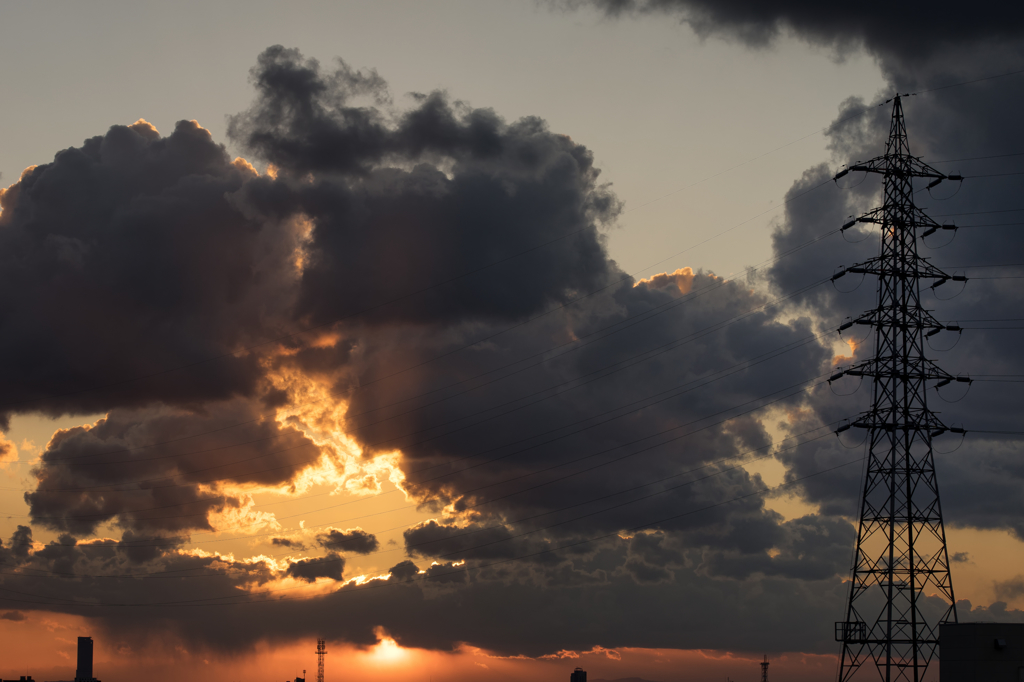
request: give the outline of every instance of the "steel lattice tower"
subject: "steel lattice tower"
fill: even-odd
[[[761,682],[768,682],[768,672],[769,662],[766,655],[765,655],[763,660],[760,664],[762,672],[761,675]]]
[[[957,621],[956,610],[931,440],[945,431],[962,432],[945,426],[927,406],[928,381],[938,386],[969,379],[945,373],[924,356],[924,338],[944,329],[959,331],[957,325],[942,326],[921,304],[921,281],[929,281],[932,289],[951,280],[966,281],[966,277],[946,275],[918,255],[917,239],[940,229],[956,229],[951,225],[938,225],[914,205],[914,178],[932,178],[931,187],[946,179],[961,180],[960,176],[943,174],[910,155],[901,99],[894,96],[891,125],[884,155],[839,172],[836,179],[854,170],[883,175],[885,204],[842,226],[844,231],[858,222],[879,224],[881,235],[880,256],[837,272],[832,281],[849,273],[877,275],[877,307],[842,325],[839,332],[856,324],[874,327],[875,357],[833,374],[830,381],[845,375],[869,377],[873,380],[873,403],[869,410],[836,432],[855,427],[867,429],[868,451],[857,542],[845,621],[836,624],[836,640],[843,643],[837,678],[842,682],[852,679],[862,665],[873,663],[882,681],[922,681],[930,662],[938,656],[938,624]],[[923,607],[923,597],[937,594],[947,602],[944,613]]]
[[[326,643],[324,639],[319,639],[318,637],[316,650],[318,661],[318,667],[317,682],[324,682],[324,658],[327,652],[326,647]]]

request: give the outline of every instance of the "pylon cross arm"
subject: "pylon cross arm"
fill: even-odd
[[[834,177],[836,181],[851,172],[865,172],[886,175],[896,174],[905,177],[917,177],[944,180],[961,180],[962,176],[955,174],[946,174],[930,166],[917,158],[901,154],[886,154],[866,161],[853,164],[838,172]]]

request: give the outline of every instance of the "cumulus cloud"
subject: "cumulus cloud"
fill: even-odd
[[[241,400],[206,404],[201,411],[160,406],[133,410],[116,408],[94,424],[55,433],[34,472],[38,482],[35,491],[25,494],[34,522],[59,531],[87,535],[111,520],[132,532],[168,536],[195,530],[211,530],[210,513],[243,507],[246,499],[235,492],[223,492],[224,486],[273,486],[285,484],[320,457],[320,449],[297,429],[282,426],[258,404]],[[181,439],[195,433],[201,437]]]
[[[349,552],[360,554],[367,554],[375,552],[380,549],[380,543],[374,535],[366,532],[359,528],[342,531],[331,529],[326,533],[316,535],[316,541],[320,546],[332,551]]]
[[[319,323],[361,313],[361,320],[439,324],[468,320],[511,320],[566,300],[573,292],[597,287],[610,269],[596,227],[615,219],[619,203],[599,182],[590,151],[563,135],[553,134],[542,119],[528,117],[509,124],[490,109],[473,109],[438,92],[423,96],[411,110],[395,114],[395,121],[373,107],[349,105],[352,97],[362,91],[352,81],[365,82],[345,65],[331,72],[293,50],[276,47],[265,50],[252,74],[258,94],[249,110],[233,118],[229,134],[250,152],[274,165],[279,178],[248,183],[243,198],[252,209],[268,215],[306,214],[313,224],[304,248],[310,255],[302,273],[297,312]],[[479,273],[482,266],[498,261],[503,264]]]
[[[1011,579],[1004,581],[996,581],[995,586],[996,595],[1001,599],[1012,600],[1024,596],[1024,575],[1019,575]]]
[[[332,552],[322,559],[304,559],[290,563],[285,571],[286,575],[312,584],[319,578],[329,578],[336,581],[341,581],[346,560],[336,553]]]
[[[388,569],[391,579],[398,581],[408,581],[418,574],[419,570],[415,563],[409,560],[405,560]]]
[[[287,304],[290,250],[294,235],[243,215],[230,199],[254,173],[243,165],[232,163],[225,150],[197,123],[182,120],[167,138],[150,128],[114,126],[105,134],[58,153],[52,162],[33,167],[0,196],[0,280],[5,331],[0,347],[3,357],[20,359],[9,365],[0,404],[0,425],[5,425],[12,412],[93,413],[117,407],[137,408],[153,404],[180,405],[257,394],[260,371],[253,353],[232,353],[264,337],[267,321]]]

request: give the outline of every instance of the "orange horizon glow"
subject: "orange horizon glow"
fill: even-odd
[[[510,681],[565,682],[575,666],[586,669],[590,680],[610,680],[633,677],[664,682],[756,678],[762,653],[699,649],[607,648],[597,645],[586,651],[560,651],[540,656],[506,655],[463,644],[448,652],[402,646],[384,628],[376,628],[377,643],[364,647],[328,640],[324,679],[330,682],[390,682],[396,675],[422,682],[475,682],[484,675]],[[305,669],[307,681],[316,677],[315,637],[278,644],[261,641],[245,652],[221,653],[200,649],[164,635],[142,645],[114,644],[88,618],[28,610],[23,621],[0,620],[0,635],[7,645],[0,666],[0,678],[8,679],[30,674],[37,680],[71,679],[74,674],[77,636],[93,636],[95,644],[94,674],[105,682],[174,682],[184,676],[201,681],[245,680],[276,682],[300,677]],[[796,682],[811,682],[835,674],[835,655],[793,652],[769,656],[775,677]]]

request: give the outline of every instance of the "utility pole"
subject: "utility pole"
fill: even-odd
[[[768,672],[769,662],[766,655],[764,655],[764,660],[760,663],[761,669],[761,682],[768,682]]]
[[[841,227],[844,231],[858,222],[879,224],[881,235],[880,256],[836,272],[832,280],[855,273],[877,276],[877,307],[840,326],[840,332],[856,324],[874,327],[875,357],[834,373],[829,382],[848,375],[873,379],[873,403],[869,410],[837,430],[837,434],[853,427],[867,430],[868,451],[856,549],[845,621],[836,622],[836,640],[843,643],[837,680],[847,682],[864,665],[873,665],[884,682],[906,681],[921,682],[930,662],[938,656],[940,623],[957,622],[956,609],[931,440],[944,432],[964,433],[963,429],[946,427],[926,405],[927,382],[936,382],[936,388],[955,381],[970,382],[968,378],[949,375],[924,356],[924,338],[945,330],[960,332],[957,326],[940,324],[921,304],[921,281],[927,281],[932,290],[950,281],[967,281],[964,276],[949,276],[918,255],[917,240],[940,229],[956,229],[951,225],[938,225],[914,205],[914,178],[930,178],[929,189],[944,180],[962,180],[960,176],[943,174],[910,155],[900,95],[893,97],[891,127],[884,155],[839,172],[836,179],[855,171],[881,174],[884,182],[884,204]],[[934,592],[948,602],[943,615],[929,619],[921,608],[922,598]]]
[[[316,651],[318,659],[318,669],[317,682],[324,682],[324,658],[327,652],[325,640],[318,638]]]

